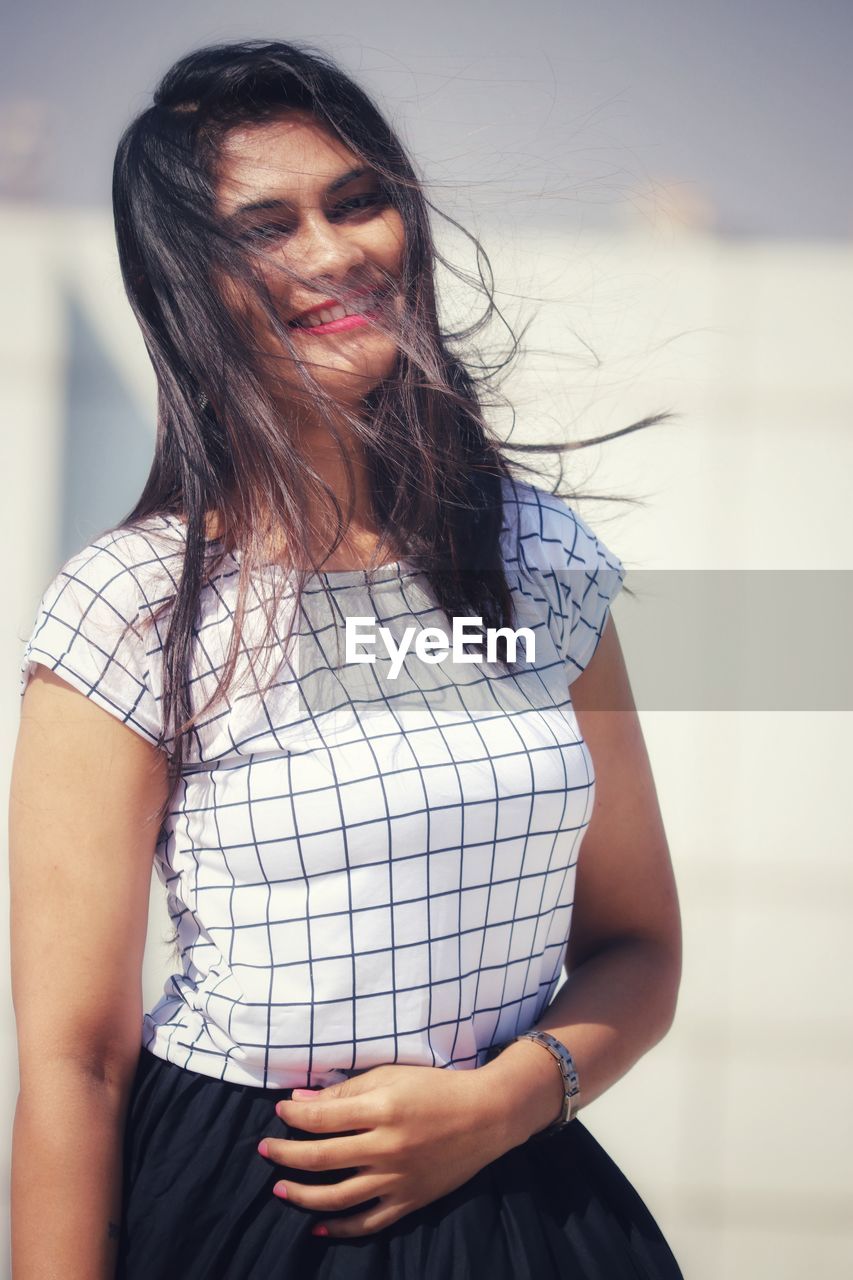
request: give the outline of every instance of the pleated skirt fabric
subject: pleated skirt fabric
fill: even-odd
[[[268,1090],[220,1080],[177,1067],[142,1047],[129,1102],[124,1134],[122,1211],[116,1280],[683,1280],[682,1273],[655,1219],[633,1186],[578,1117],[560,1133],[513,1148],[450,1193],[374,1233],[346,1239],[312,1236],[310,1226],[356,1210],[320,1213],[278,1199],[271,1189],[280,1178],[312,1183],[341,1181],[349,1170],[310,1171],[289,1169],[257,1153],[261,1137],[312,1138],[317,1136],[289,1126],[274,1113],[275,1102],[290,1096],[289,1089]]]

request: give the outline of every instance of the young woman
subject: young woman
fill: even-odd
[[[653,781],[610,608],[625,568],[565,499],[525,478],[483,421],[483,377],[450,348],[474,332],[446,334],[438,322],[427,200],[399,141],[366,94],[317,50],[254,40],[198,50],[175,64],[118,145],[113,200],[122,275],[156,372],[159,397],[156,455],[143,495],[128,517],[69,558],[44,592],[22,662],[22,711],[10,800],[13,982],[21,1073],[13,1149],[13,1247],[15,1280],[47,1275],[200,1279],[288,1276],[424,1278],[679,1277],[679,1267],[640,1195],[577,1117],[666,1034],[674,1015],[681,968],[678,900]],[[152,860],[167,891],[178,963],[155,1006],[143,1009],[140,983]]]

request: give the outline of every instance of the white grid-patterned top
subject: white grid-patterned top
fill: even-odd
[[[377,569],[370,579],[360,570],[327,573],[335,606],[332,612],[316,578],[310,579],[291,654],[278,647],[276,679],[266,694],[241,686],[197,724],[156,845],[155,863],[177,931],[182,962],[144,1018],[140,1039],[156,1056],[205,1075],[270,1088],[327,1085],[378,1064],[396,1062],[466,1069],[481,1065],[490,1046],[536,1023],[558,985],[570,928],[577,859],[594,800],[595,772],[574,713],[569,686],[590,661],[625,573],[622,564],[566,501],[521,480],[504,481],[503,556],[521,625],[536,633],[535,661],[520,646],[511,674],[496,663],[423,662],[411,648],[395,680],[381,643],[373,665],[339,663],[346,616],[373,616],[399,640],[406,627],[449,627],[423,575],[403,560]],[[157,516],[135,529],[112,530],[69,557],[42,596],[21,666],[21,693],[39,661],[151,742],[161,732],[163,623],[122,632],[172,594],[181,559],[182,523],[174,516]],[[203,589],[190,674],[194,705],[212,689],[232,635],[238,553],[231,553]]]

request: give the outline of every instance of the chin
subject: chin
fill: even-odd
[[[383,381],[393,376],[398,366],[399,350],[396,345],[389,349],[384,358],[374,358],[369,361],[369,372],[365,372],[365,363],[354,363],[345,366],[313,365],[306,361],[309,370],[320,384],[325,392],[347,407],[358,408],[361,401]],[[288,380],[279,383],[279,397],[285,402],[289,399],[303,399],[306,390],[301,383],[295,384]]]
[[[366,395],[385,379],[392,376],[397,365],[397,352],[396,347],[390,357],[383,361],[371,362],[369,373],[365,371],[364,365],[355,366],[330,372],[328,377],[318,378],[325,390],[342,398],[360,397]]]

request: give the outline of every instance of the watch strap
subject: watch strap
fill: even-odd
[[[517,1035],[510,1043],[527,1038],[536,1041],[549,1051],[556,1060],[560,1069],[564,1092],[563,1104],[561,1113],[556,1120],[531,1137],[539,1139],[560,1131],[567,1126],[576,1115],[579,1105],[580,1088],[578,1074],[571,1053],[563,1043],[548,1032],[537,1030],[532,1030]]]

